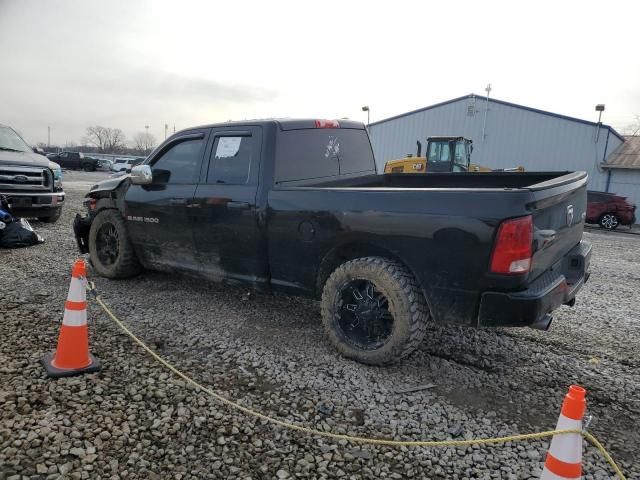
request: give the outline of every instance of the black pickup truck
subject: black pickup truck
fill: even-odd
[[[100,166],[100,161],[94,158],[86,156],[81,152],[75,152],[65,151],[63,152],[49,155],[49,159],[59,164],[62,168],[69,169],[81,169],[88,172],[96,171]]]
[[[273,120],[215,124],[190,129],[174,134],[125,177],[106,180],[92,187],[85,200],[89,214],[76,217],[74,228],[81,252],[88,252],[96,273],[109,278],[131,277],[143,268],[168,271],[187,271],[214,280],[226,279],[321,299],[322,320],[329,338],[342,354],[368,364],[386,364],[406,356],[424,339],[427,321],[454,322],[471,326],[525,326],[546,329],[551,321],[550,313],[562,305],[573,305],[576,293],[588,278],[591,246],[582,239],[585,215],[587,174],[579,172],[396,174],[378,175],[367,132],[361,123],[339,120]]]

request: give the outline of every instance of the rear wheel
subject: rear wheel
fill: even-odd
[[[324,286],[321,305],[323,324],[330,341],[341,354],[366,364],[381,365],[393,363],[409,355],[423,340],[429,315],[425,299],[412,274],[402,265],[395,261],[380,257],[367,257],[346,262],[333,272]]]
[[[599,221],[599,225],[604,229],[613,230],[617,228],[619,224],[619,221],[616,215],[612,213],[606,213],[602,215]]]
[[[92,222],[89,234],[89,250],[91,263],[99,275],[109,278],[126,278],[136,275],[142,270],[128,237],[125,221],[117,210],[110,209],[101,211]]]

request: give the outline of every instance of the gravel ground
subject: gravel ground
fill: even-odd
[[[279,418],[334,432],[402,439],[436,439],[488,437],[553,429],[566,388],[573,382],[587,387],[589,412],[595,417],[590,430],[604,442],[630,478],[640,478],[638,414],[640,410],[639,314],[634,303],[640,295],[639,237],[629,235],[586,233],[594,245],[591,280],[580,294],[575,309],[561,308],[549,332],[519,329],[480,330],[430,326],[424,346],[398,367],[382,368],[364,366],[339,357],[323,337],[317,301],[250,292],[245,289],[153,272],[122,282],[93,277],[104,299],[122,319],[154,349],[204,384],[243,404]],[[254,478],[416,478],[455,479],[488,478],[523,479],[539,477],[548,440],[484,448],[402,449],[353,445],[289,432],[231,410],[195,391],[161,367],[112,324],[96,305],[90,305],[92,352],[105,364],[101,373],[54,381],[47,378],[38,362],[43,353],[54,349],[69,281],[71,265],[77,254],[70,224],[90,183],[106,173],[66,172],[64,181],[69,197],[62,219],[55,225],[32,222],[47,243],[26,249],[0,252],[0,479],[49,478]],[[593,448],[585,448],[585,479],[613,478],[610,470]],[[405,390],[430,384],[434,386],[414,393]]]

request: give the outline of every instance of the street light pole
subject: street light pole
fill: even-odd
[[[363,106],[362,109],[363,113],[365,110],[367,113],[367,128],[369,128],[370,120],[370,110],[369,106]]]
[[[47,147],[49,150],[50,146],[50,125],[48,125],[48,136]]]
[[[597,104],[595,107],[595,111],[599,112],[598,121],[596,128],[596,132],[595,143],[597,143],[599,139],[599,133],[601,125],[601,121],[602,113],[605,109],[605,105],[603,104]]]

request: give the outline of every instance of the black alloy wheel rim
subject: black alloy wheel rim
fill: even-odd
[[[101,226],[96,235],[96,248],[97,256],[101,264],[105,266],[113,265],[117,261],[119,253],[119,237],[116,227],[110,223],[106,223]]]
[[[336,322],[344,338],[353,346],[362,350],[376,350],[385,344],[392,334],[394,321],[389,309],[389,302],[385,295],[377,289],[372,282],[362,279],[353,279],[344,284],[336,296],[334,307]]]

